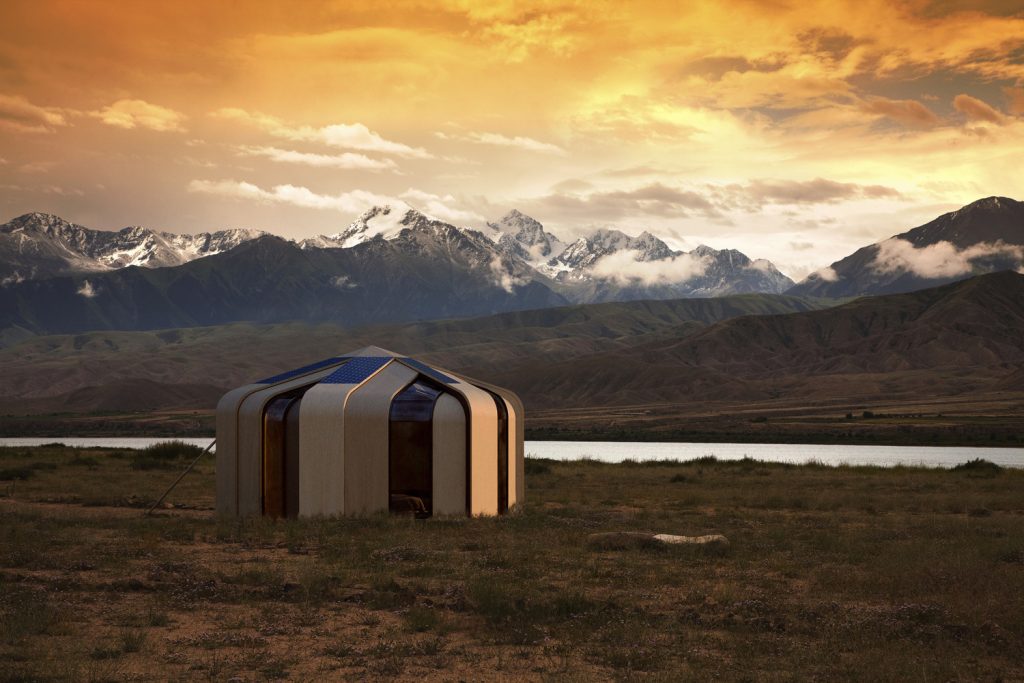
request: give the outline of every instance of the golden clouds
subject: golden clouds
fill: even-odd
[[[38,133],[53,132],[55,127],[67,125],[67,120],[65,115],[59,108],[39,106],[28,101],[25,97],[0,93],[0,128],[21,133]]]
[[[0,11],[0,134],[4,146],[3,185],[27,187],[21,169],[46,162],[48,184],[79,188],[89,209],[117,224],[126,206],[188,207],[197,228],[214,221],[333,229],[341,214],[382,198],[404,198],[450,216],[489,216],[493,207],[532,206],[552,214],[536,216],[569,230],[576,224],[667,225],[666,220],[711,220],[716,229],[748,218],[701,210],[695,196],[728,186],[776,192],[773,202],[728,202],[775,226],[806,219],[809,203],[779,189],[839,191],[824,207],[848,217],[870,209],[882,215],[904,199],[956,203],[989,193],[1018,194],[1024,179],[1013,160],[1024,154],[1024,15],[1002,2],[863,0],[640,2],[414,0],[215,3],[155,0],[142,7],[102,0],[7,0]],[[0,199],[32,211],[33,194],[21,192]],[[159,208],[179,230],[171,208]],[[894,195],[857,188],[894,188]],[[102,176],[103,194],[91,186]]]
[[[1007,117],[982,100],[970,96],[965,94],[959,94],[954,98],[953,103],[955,109],[963,114],[970,120],[984,121],[1001,125],[1007,122]]]
[[[143,128],[162,132],[173,131],[184,132],[184,122],[187,117],[183,114],[166,107],[153,104],[137,99],[122,99],[97,111],[89,113],[108,125],[126,129]]]

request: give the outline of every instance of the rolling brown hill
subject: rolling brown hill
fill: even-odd
[[[643,340],[625,350],[617,349],[554,365],[518,364],[494,375],[494,380],[515,388],[535,407],[621,405],[662,402],[745,401],[797,397],[952,395],[979,390],[1002,388],[1024,368],[1024,275],[1001,271],[941,287],[904,294],[859,299],[831,309],[783,315],[747,316],[723,321],[686,338]]]
[[[488,377],[511,365],[554,364],[659,339],[678,339],[725,319],[741,316],[813,310],[835,303],[777,295],[752,294],[708,299],[620,302],[520,311],[478,318],[347,329],[328,324],[231,325],[156,331],[105,331],[29,338],[0,351],[0,414],[32,414],[58,412],[131,411],[169,409],[210,409],[226,389],[275,372],[372,344],[419,356],[454,370],[477,371]]]
[[[24,415],[60,412],[210,410],[224,390],[261,376],[372,343],[413,354],[437,365],[488,379],[518,391],[526,403],[530,423],[546,428],[607,428],[612,413],[634,428],[676,429],[704,416],[731,414],[736,424],[750,422],[751,416],[825,405],[838,415],[882,402],[941,413],[945,399],[975,403],[995,397],[1005,415],[1024,400],[1020,379],[1024,374],[1024,275],[1002,271],[941,287],[904,294],[863,298],[832,308],[811,300],[765,295],[753,295],[704,300],[648,301],[577,306],[518,312],[482,318],[344,330],[332,325],[236,325],[151,332],[105,332],[34,338],[0,351],[0,415]]]

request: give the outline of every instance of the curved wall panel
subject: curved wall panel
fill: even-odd
[[[358,388],[349,396],[344,409],[344,514],[363,515],[389,511],[389,458],[388,445],[390,405],[394,396],[416,379],[418,373],[406,366],[398,363],[391,363],[374,376],[373,380]]]
[[[358,368],[349,368],[350,372],[344,376],[335,375],[309,389],[304,396],[299,411],[300,448],[299,459],[299,516],[335,515],[346,514],[345,459],[345,422],[343,418],[349,396],[358,387],[375,376],[389,359],[382,359],[383,363],[369,363]]]
[[[433,441],[433,515],[467,515],[467,491],[466,487],[467,467],[467,416],[462,404],[451,394],[442,394],[436,402],[432,421]]]
[[[239,410],[243,402],[252,394],[288,383],[299,377],[323,376],[324,372],[339,366],[346,361],[346,357],[332,357],[316,363],[234,389],[225,394],[218,403],[216,410],[216,438],[217,446],[215,458],[216,496],[216,509],[218,514],[234,516],[239,514],[239,455],[238,451],[240,434],[239,421]]]

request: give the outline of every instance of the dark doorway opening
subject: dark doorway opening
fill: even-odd
[[[389,509],[395,513],[410,513],[419,518],[431,517],[433,509],[433,413],[436,402],[442,391],[440,387],[420,376],[417,380],[398,393],[392,400],[389,418]]]
[[[275,397],[265,406],[263,417],[262,464],[262,511],[264,516],[294,518],[298,516],[299,506],[299,413],[302,396],[314,385],[310,384],[293,390]]]

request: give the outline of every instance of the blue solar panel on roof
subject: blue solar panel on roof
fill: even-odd
[[[322,384],[357,384],[362,382],[393,359],[389,357],[354,357],[346,364],[322,380]]]
[[[280,374],[256,381],[255,384],[273,384],[287,380],[297,376],[325,368],[329,366],[346,360],[346,357],[331,357],[312,364],[291,370]]]
[[[418,360],[406,357],[399,359],[403,362],[417,370],[422,374],[435,380],[447,384],[453,384],[459,381],[438,371]]]

